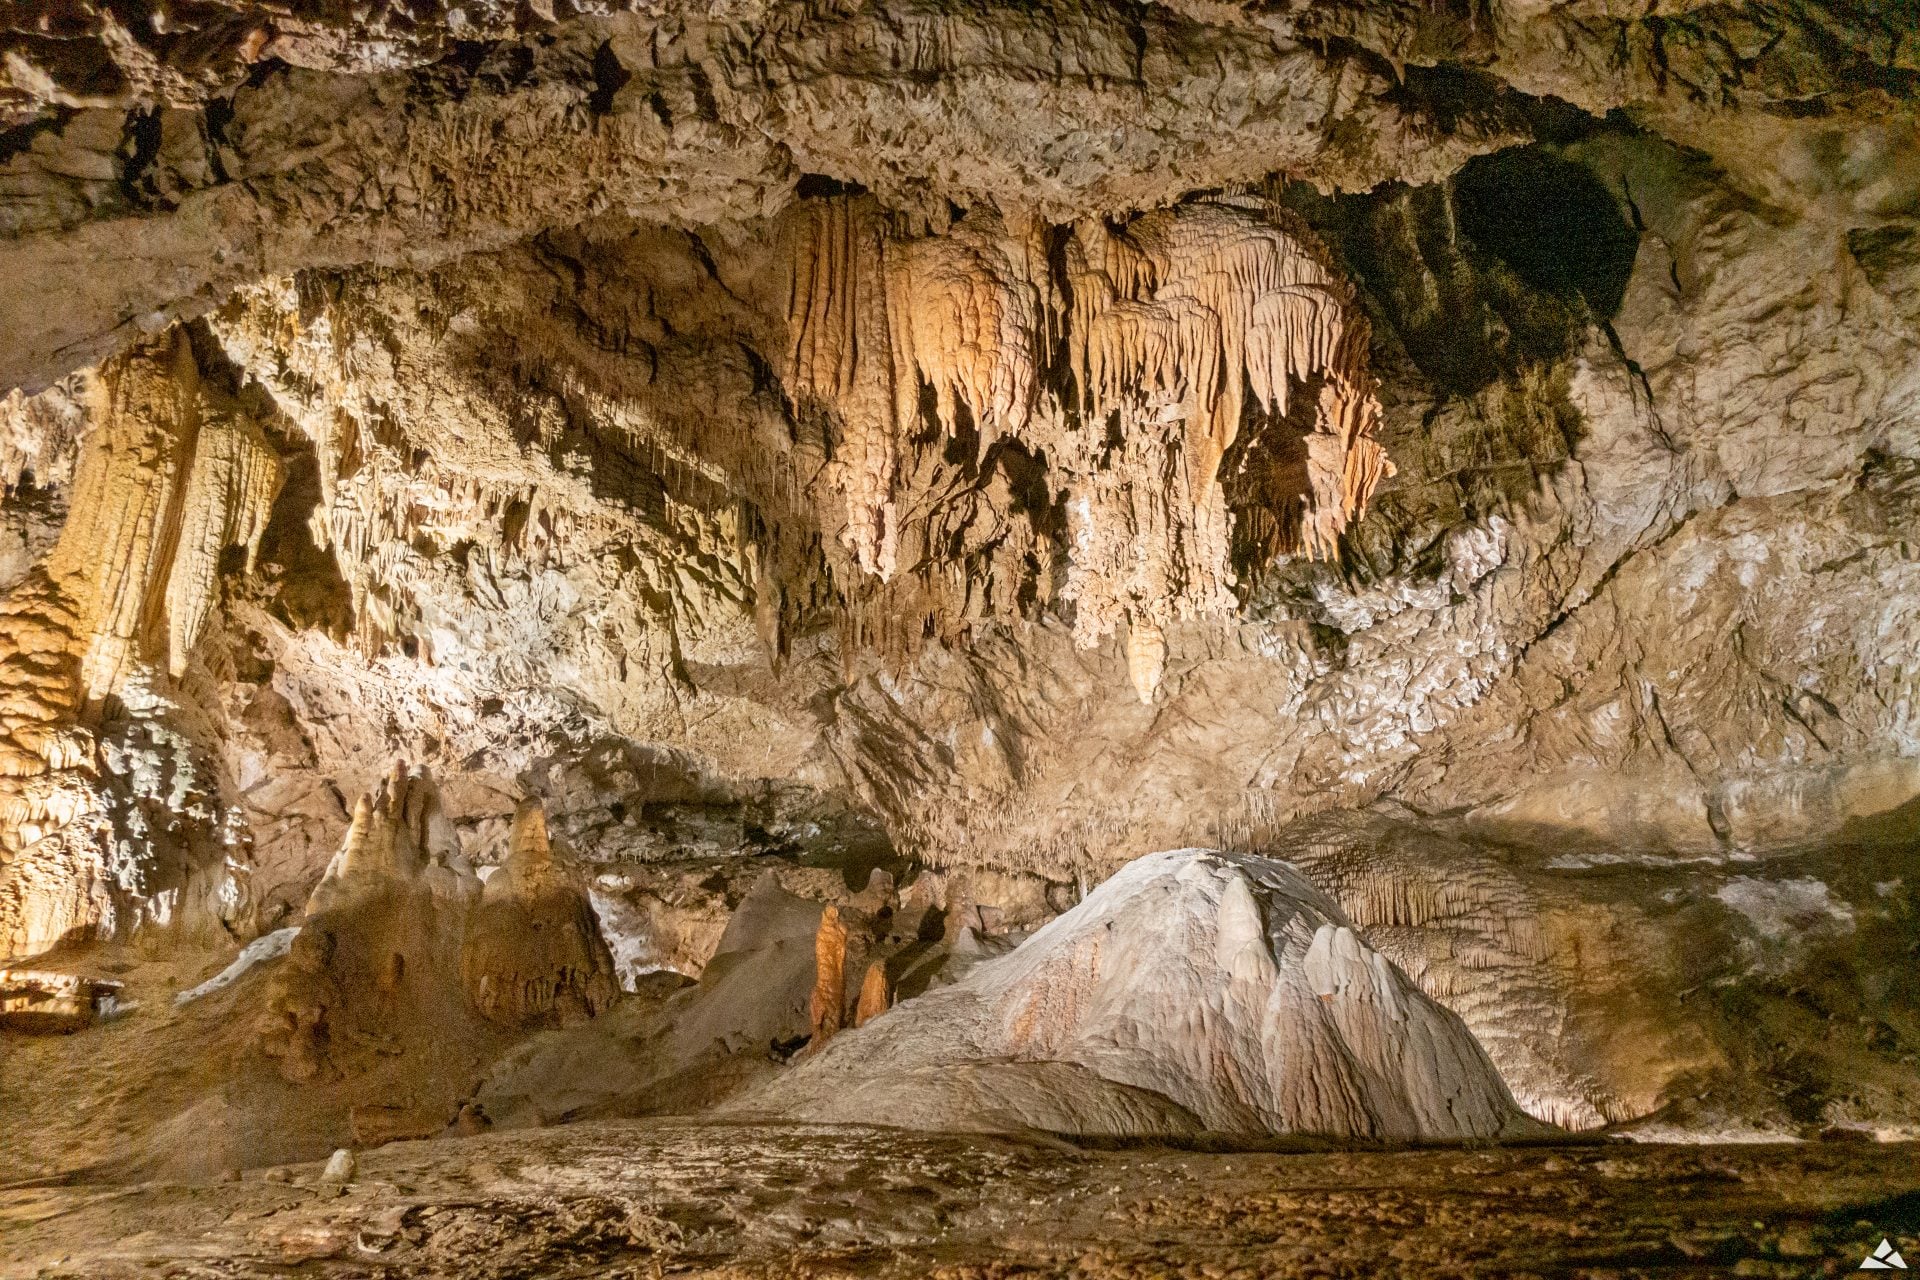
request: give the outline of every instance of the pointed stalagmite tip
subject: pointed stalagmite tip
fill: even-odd
[[[1126,643],[1126,654],[1129,677],[1142,704],[1152,706],[1163,677],[1166,655],[1166,641],[1162,629],[1153,623],[1136,620],[1129,625]]]
[[[517,869],[535,870],[548,866],[552,860],[544,806],[537,798],[527,798],[517,806],[510,838],[508,860]]]

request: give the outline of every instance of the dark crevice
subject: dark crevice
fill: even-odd
[[[152,167],[159,152],[162,138],[161,109],[157,107],[146,111],[136,109],[129,113],[124,127],[122,146],[123,161],[119,180],[122,192],[130,204],[141,205],[150,203],[152,193],[142,180]]]
[[[1499,152],[1471,160],[1453,180],[1462,231],[1479,247],[1499,257],[1527,284],[1565,299],[1578,295],[1597,318],[1607,320],[1617,313],[1637,252],[1639,233],[1622,219],[1614,195],[1591,170],[1543,148],[1531,147]]]
[[[207,150],[208,159],[217,181],[224,183],[232,179],[226,167],[222,153],[227,145],[227,130],[235,115],[232,99],[216,97],[208,100],[203,109],[203,125],[208,145]]]
[[[604,116],[612,111],[615,98],[621,89],[632,80],[632,75],[615,54],[610,41],[604,41],[596,50],[592,65],[594,87],[588,97],[588,109],[597,116]],[[671,115],[663,117],[663,122],[671,126]],[[656,104],[656,110],[662,109]]]
[[[800,176],[795,187],[795,196],[804,199],[860,196],[866,194],[867,189],[858,183],[841,181],[825,175],[808,173]]]
[[[76,113],[72,108],[55,107],[39,118],[0,132],[0,164],[4,164],[16,156],[31,149],[35,140],[43,133],[60,133]]]

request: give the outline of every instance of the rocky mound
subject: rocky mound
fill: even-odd
[[[1015,951],[977,966],[964,978],[847,1031],[790,1073],[742,1098],[735,1110],[765,1115],[948,1130],[1033,1128],[1059,1132],[1169,1136],[1203,1131],[1239,1135],[1304,1134],[1397,1141],[1439,1141],[1520,1137],[1552,1132],[1520,1111],[1489,1059],[1458,1018],[1428,998],[1394,965],[1359,938],[1343,912],[1286,862],[1189,848],[1152,855],[1131,864]]]

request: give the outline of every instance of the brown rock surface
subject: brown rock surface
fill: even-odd
[[[516,812],[507,859],[485,883],[469,929],[460,965],[468,994],[482,1015],[500,1024],[522,1026],[561,1022],[602,1013],[618,995],[613,962],[583,890],[553,859],[543,809],[538,801],[525,801]]]
[[[1904,1232],[1890,1207],[1916,1191],[1913,1145],[1673,1146],[1451,1151],[1229,1153],[1073,1150],[1061,1144],[834,1126],[745,1127],[652,1121],[595,1123],[491,1135],[456,1143],[406,1143],[363,1154],[351,1189],[317,1186],[318,1161],[218,1184],[151,1183],[102,1196],[97,1188],[48,1186],[0,1189],[0,1266],[50,1276],[110,1279],[151,1274],[151,1265],[196,1268],[209,1253],[234,1277],[282,1276],[291,1265],[326,1277],[383,1268],[484,1276],[685,1268],[753,1278],[858,1267],[869,1276],[953,1280],[989,1273],[1108,1279],[1166,1273],[1379,1275],[1384,1265],[1445,1274],[1503,1275],[1541,1270],[1543,1256],[1606,1278],[1654,1271],[1793,1277],[1824,1266],[1850,1272],[1884,1234]]]
[[[1446,1028],[1444,1060],[1541,1121],[1658,1136],[1910,1135],[1920,1130],[1920,1009],[1913,991],[1920,791],[1920,48],[1909,2],[1454,5],[743,0],[691,5],[66,0],[0,13],[0,959],[74,980],[124,981],[142,1009],[78,1034],[103,1053],[0,1045],[0,1080],[70,1077],[102,1130],[37,1084],[12,1141],[34,1168],[218,1171],[387,1137],[705,1107],[747,1088],[796,1089],[903,1031],[971,1055],[911,1057],[925,1096],[883,1078],[802,1097],[801,1120],[877,1098],[1114,1134],[1298,1127],[1432,1136],[1434,1065],[1378,1026],[1341,1043],[1377,1068],[1339,1104],[1242,1110],[1173,1040],[1265,1079],[1243,1003],[1155,1005],[1153,984],[1050,979],[1022,1033],[996,1040],[954,1009],[1142,859],[1187,846],[1290,863],[1328,926],[1260,953],[1321,984],[1273,1042],[1309,1045],[1363,970]],[[1096,996],[1176,1027],[1154,1070],[1114,1076],[1109,1046],[1062,1045]],[[1197,926],[1133,968],[1186,979],[1221,967]],[[1492,1104],[1453,1117],[1465,1133],[1497,1131]]]

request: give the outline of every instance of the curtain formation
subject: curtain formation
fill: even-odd
[[[831,482],[846,506],[843,540],[860,568],[887,581],[907,566],[902,555],[909,520],[927,496],[913,492],[918,454],[972,434],[981,465],[997,442],[1010,441],[1045,461],[1052,497],[1064,507],[1068,568],[1061,594],[1075,603],[1075,640],[1088,648],[1126,624],[1130,671],[1144,701],[1158,688],[1168,622],[1228,614],[1235,605],[1228,472],[1257,481],[1258,535],[1269,553],[1327,557],[1392,466],[1375,436],[1381,412],[1365,367],[1368,325],[1315,244],[1271,206],[1213,201],[1184,204],[1117,223],[1090,219],[1062,228],[1028,215],[971,214],[939,234],[899,235],[868,198],[836,195],[804,205],[794,244],[786,383],[796,398],[828,407],[839,425]],[[1254,420],[1293,429],[1262,433],[1262,460],[1234,448]]]

